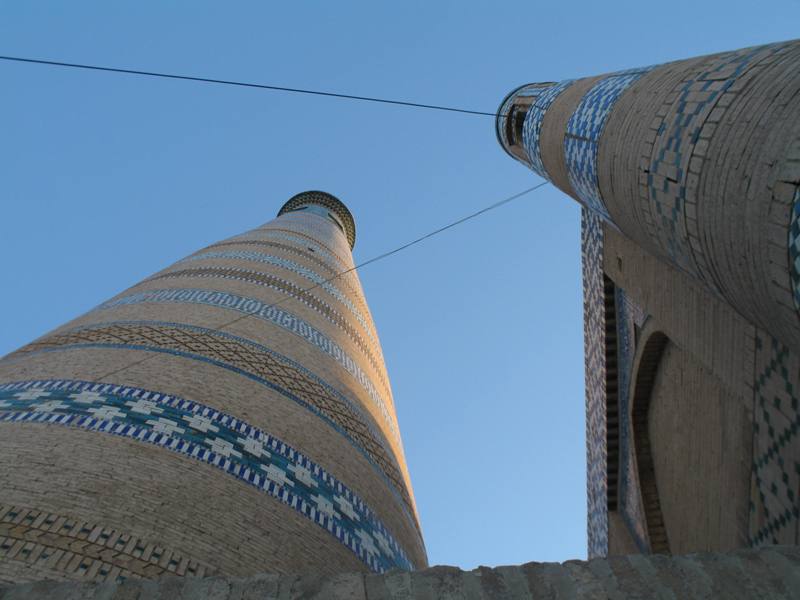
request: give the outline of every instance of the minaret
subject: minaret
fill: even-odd
[[[768,45],[581,79],[523,86],[511,93],[501,105],[497,125],[498,138],[506,151],[644,248],[700,282],[746,317],[800,351],[800,225],[796,224],[800,203],[797,187],[800,176],[800,94],[800,41]]]
[[[589,556],[611,553],[725,550],[749,544],[800,544],[800,164],[800,41],[789,41],[555,83],[530,83],[511,92],[501,104],[497,119],[497,138],[506,152],[581,204],[586,374]]]
[[[270,223],[198,251],[0,360],[0,581],[89,578],[96,580],[177,575],[370,571],[425,568],[426,558],[387,373],[375,328],[354,265],[355,222],[347,207],[331,194],[314,191],[293,196]]]

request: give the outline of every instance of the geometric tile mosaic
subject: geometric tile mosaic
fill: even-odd
[[[529,108],[525,118],[523,130],[523,145],[530,162],[529,167],[538,175],[548,180],[550,179],[543,164],[539,142],[542,123],[547,110],[560,93],[572,84],[574,80],[564,80],[545,89],[538,95]]]
[[[581,241],[583,287],[585,367],[586,423],[587,481],[587,514],[588,558],[602,557],[608,555],[607,468],[606,383],[605,346],[605,313],[604,282],[602,262],[603,250],[603,234],[601,218],[596,214],[584,207],[581,211]]]
[[[789,238],[788,242],[791,273],[791,281],[794,303],[796,308],[800,311],[800,185],[795,191],[791,212],[791,219],[789,231]]]
[[[216,252],[205,252],[191,256],[174,264],[179,264],[198,260],[221,259],[234,259],[259,262],[281,267],[308,279],[332,295],[349,309],[362,326],[374,344],[380,345],[367,320],[361,312],[347,296],[328,281],[329,278],[322,277],[313,271],[295,262],[279,257],[251,251],[218,251]]]
[[[381,396],[368,376],[352,358],[337,344],[331,340],[320,331],[295,315],[273,304],[268,304],[259,300],[219,291],[196,289],[162,289],[136,293],[101,304],[95,310],[103,310],[121,306],[149,303],[170,303],[195,304],[225,308],[256,317],[286,330],[302,338],[334,359],[353,376],[368,394],[381,414],[386,425],[395,439],[400,440],[397,428]]]
[[[382,573],[394,568],[412,570],[413,566],[396,540],[374,513],[359,496],[313,461],[275,437],[240,420],[207,406],[174,396],[120,385],[78,381],[43,380],[0,384],[0,423],[36,423],[74,427],[120,436],[161,447],[208,464],[285,504],[326,530],[348,548],[374,572]]]
[[[798,532],[800,525],[800,358],[774,338],[756,330],[756,377],[754,383],[754,446],[750,512],[750,545],[800,543]]]
[[[298,363],[258,343],[220,331],[182,324],[153,321],[128,321],[97,324],[51,335],[30,344],[2,359],[7,362],[36,353],[61,351],[77,348],[98,348],[131,349],[168,354],[207,363],[241,375],[274,391],[311,412],[349,441],[372,465],[378,475],[384,479],[388,487],[398,498],[408,520],[413,523],[412,503],[393,452],[369,414],[343,394]]]
[[[564,152],[570,184],[583,204],[609,221],[610,219],[606,206],[601,197],[597,169],[597,155],[599,139],[606,121],[614,105],[624,91],[654,67],[648,67],[615,73],[605,77],[593,85],[584,96],[567,123],[564,145]]]
[[[619,408],[619,473],[619,497],[618,510],[640,552],[649,552],[646,521],[639,487],[632,426],[629,416],[631,412],[630,385],[636,348],[635,327],[641,328],[646,318],[645,314],[622,288],[617,287],[615,294],[616,317],[618,341],[618,360],[619,382],[618,394]]]
[[[354,325],[328,304],[316,297],[305,292],[303,288],[283,279],[270,274],[250,270],[226,267],[200,267],[167,272],[150,277],[147,282],[169,279],[190,277],[194,278],[223,279],[240,281],[270,288],[285,294],[304,304],[320,314],[347,334],[363,353],[373,367],[384,386],[386,392],[391,394],[387,380],[384,374],[385,367],[381,359],[380,363],[371,350],[376,347],[364,339]]]
[[[271,239],[280,239],[299,244],[328,259],[330,268],[339,272],[340,267],[344,269],[349,269],[353,266],[352,262],[349,262],[314,238],[293,230],[279,228],[277,227],[265,227],[252,230],[243,235],[249,235]],[[341,277],[347,277],[352,275],[352,273],[346,273]]]
[[[653,147],[647,174],[648,199],[652,207],[651,212],[658,223],[658,231],[664,238],[662,244],[675,265],[684,271],[694,275],[698,275],[695,263],[699,257],[694,257],[686,223],[687,180],[690,160],[703,161],[703,155],[695,155],[695,149],[710,113],[718,104],[720,99],[733,85],[755,56],[762,55],[766,46],[725,54],[715,60],[712,67],[682,82],[676,90],[678,98],[669,100],[670,109],[665,115],[657,117],[658,135]],[[704,278],[707,283],[714,286],[714,282]],[[780,49],[776,45],[772,51]],[[702,168],[697,166],[696,173]]]
[[[354,271],[338,270],[320,257],[314,249],[306,241],[304,247],[309,251],[307,252],[295,245],[271,241],[242,238],[221,242],[209,246],[204,250],[212,250],[216,248],[231,246],[260,246],[270,248],[276,248],[299,256],[314,263],[329,273],[329,277],[334,278],[345,283],[349,288],[355,300],[364,311],[369,312],[363,299],[360,287],[357,281],[353,281]],[[297,238],[302,245],[304,243],[302,239]]]
[[[120,530],[65,515],[17,506],[0,505],[0,562],[13,561],[33,566],[33,570],[44,570],[97,581],[121,582],[129,578],[152,578],[169,574],[201,577],[215,574],[215,568],[191,559],[186,556]]]

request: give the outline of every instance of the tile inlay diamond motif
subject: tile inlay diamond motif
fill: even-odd
[[[75,427],[121,436],[156,445],[213,466],[270,496],[300,513],[333,535],[374,571],[381,573],[393,568],[414,569],[406,554],[389,531],[359,496],[321,467],[277,438],[245,422],[207,406],[177,397],[137,388],[110,384],[77,381],[46,380],[0,384],[0,423],[37,423]]]

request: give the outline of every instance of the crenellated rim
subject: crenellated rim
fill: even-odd
[[[351,213],[344,203],[334,196],[326,192],[314,190],[310,190],[297,194],[288,200],[281,208],[278,213],[278,216],[295,210],[302,206],[312,204],[321,206],[331,211],[340,219],[342,224],[351,249],[354,247],[356,235],[355,221]]]

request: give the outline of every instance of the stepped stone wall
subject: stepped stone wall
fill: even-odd
[[[46,581],[0,588],[0,600],[314,600],[599,600],[603,599],[758,600],[790,600],[800,596],[800,549],[776,546],[759,550],[746,550],[723,554],[702,554],[670,557],[636,555],[588,561],[570,561],[563,564],[539,563],[464,571],[451,567],[436,567],[414,572],[394,571],[383,575],[358,573],[331,575],[258,575],[250,577],[169,577],[153,580],[128,580],[122,583],[63,583]]]

